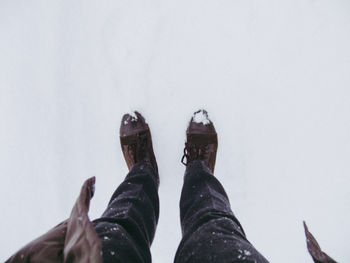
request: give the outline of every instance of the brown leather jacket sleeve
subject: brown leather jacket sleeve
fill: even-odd
[[[88,216],[89,205],[94,192],[95,178],[93,177],[85,181],[82,187],[80,194],[72,210],[70,217],[65,221],[38,238],[28,244],[6,261],[6,263],[22,263],[26,262],[35,263],[63,263],[61,262],[70,263],[78,263],[82,262],[93,263],[102,263],[101,248],[101,243]]]
[[[337,263],[337,262],[321,250],[321,249],[318,243],[312,234],[310,233],[306,224],[305,221],[303,223],[306,237],[307,245],[308,250],[315,263]]]

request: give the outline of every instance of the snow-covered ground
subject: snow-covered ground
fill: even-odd
[[[302,221],[305,220],[325,251],[340,262],[350,262],[349,238],[350,234],[350,138],[350,3],[346,0],[135,0],[83,0],[69,1],[1,0],[0,5],[0,172],[1,177],[0,208],[0,261],[4,260],[23,245],[67,217],[84,180],[92,175],[97,177],[96,193],[91,206],[90,216],[93,220],[101,214],[115,188],[123,179],[127,171],[120,149],[118,137],[119,123],[124,112],[136,109],[143,113],[151,127],[161,178],[160,196],[161,204],[160,220],[152,250],[154,263],[172,262],[178,244],[181,238],[178,205],[182,183],[184,167],[180,162],[187,123],[195,109],[206,108],[220,135],[216,174],[226,188],[234,211],[244,227],[250,241],[272,262],[312,262],[306,250]]]

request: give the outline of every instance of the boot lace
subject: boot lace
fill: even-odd
[[[207,158],[208,152],[208,145],[198,145],[191,143],[186,142],[185,145],[183,152],[183,155],[180,162],[186,166],[188,166],[189,163],[195,160],[204,160]],[[185,160],[186,158],[186,162]]]

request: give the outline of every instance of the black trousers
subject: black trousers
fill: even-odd
[[[268,262],[248,241],[241,225],[231,210],[227,195],[223,187],[202,161],[193,161],[186,169],[180,203],[180,213],[182,232],[183,236],[175,256],[175,263],[219,263],[250,262],[263,263]],[[102,242],[103,257],[104,263],[120,262],[127,263],[151,263],[150,246],[153,240],[159,215],[159,207],[157,175],[152,167],[147,164],[136,164],[131,170],[124,181],[115,191],[107,208],[102,217],[94,221],[96,231]]]

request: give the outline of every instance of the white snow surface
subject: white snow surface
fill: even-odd
[[[0,170],[1,177],[0,208],[0,262],[4,260],[22,246],[68,217],[84,180],[96,175],[97,184],[89,215],[93,219],[98,218],[106,207],[110,197],[128,171],[120,150],[118,135],[120,121],[124,113],[136,108],[144,115],[151,128],[160,174],[160,219],[152,249],[154,263],[172,262],[181,236],[178,205],[185,168],[180,162],[184,145],[186,127],[194,111],[205,108],[218,131],[219,144],[215,174],[225,187],[236,215],[241,222],[249,239],[261,253],[272,262],[313,262],[307,253],[302,220],[306,221],[322,248],[339,262],[350,262],[349,239],[350,205],[350,138],[350,2],[345,0],[278,0],[256,1],[225,0],[215,1],[191,0],[143,0],[113,1],[109,0],[43,1],[2,0],[0,4]]]

